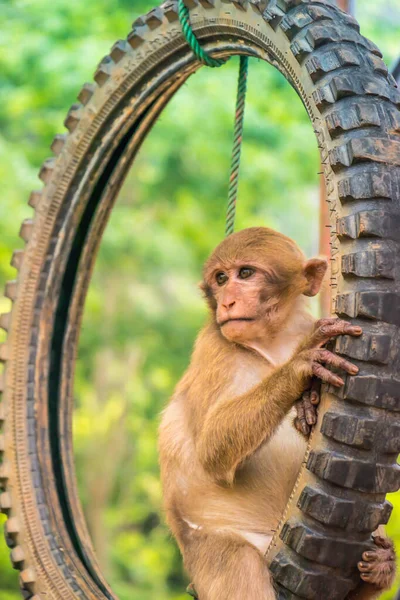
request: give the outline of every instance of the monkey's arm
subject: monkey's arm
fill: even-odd
[[[227,398],[223,398],[210,408],[206,416],[196,444],[199,459],[206,471],[214,475],[218,480],[228,483],[232,483],[237,466],[247,457],[253,453],[265,442],[270,438],[294,403],[302,393],[305,383],[305,378],[297,376],[290,362],[275,371],[268,377],[249,391],[239,396]]]
[[[352,375],[358,372],[357,367],[320,346],[332,337],[344,333],[359,335],[361,329],[339,320],[324,320],[317,323],[313,332],[300,346],[291,359],[285,364],[279,367],[259,384],[241,396],[229,397],[222,393],[217,401],[206,412],[198,431],[196,446],[199,459],[205,470],[211,474],[219,481],[232,484],[236,469],[241,462],[253,453],[270,438],[294,403],[308,386],[312,375],[336,386],[342,386],[344,380],[324,367],[321,363],[332,365],[343,369]]]

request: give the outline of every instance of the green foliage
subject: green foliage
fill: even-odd
[[[205,257],[223,236],[238,61],[233,60],[217,71],[204,68],[183,87],[165,111],[143,147],[123,187],[102,243],[87,300],[75,382],[76,407],[74,425],[74,441],[80,494],[98,557],[112,586],[122,600],[184,600],[185,582],[177,549],[163,523],[156,443],[159,414],[189,360],[192,343],[206,315],[197,285]],[[10,1],[3,2],[0,48],[0,176],[3,183],[0,207],[0,283],[15,276],[8,264],[12,249],[20,246],[17,236],[20,220],[30,215],[25,203],[29,190],[40,186],[36,174],[54,134],[61,130],[64,117],[83,81],[90,80],[96,64],[116,39],[125,37],[133,18],[151,8],[150,0],[136,0],[132,11],[132,2],[104,0]],[[276,70],[258,61],[251,61],[237,222],[237,229],[261,223],[278,229],[297,240],[309,256],[318,250],[318,157],[315,139],[303,106],[293,90]],[[364,0],[361,18],[369,35],[384,48],[389,63],[400,50],[397,33],[400,15],[393,2]],[[0,543],[0,597],[4,600],[16,600],[17,576],[9,567],[6,546]],[[390,531],[400,548],[400,502],[397,496]],[[0,311],[8,306],[0,299]]]

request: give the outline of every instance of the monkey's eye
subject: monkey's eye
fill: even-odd
[[[228,276],[223,272],[218,272],[216,275],[216,280],[218,284],[218,285],[222,285],[228,280]]]
[[[244,267],[240,269],[239,273],[239,277],[242,279],[246,279],[253,275],[255,271],[252,268],[248,267]]]

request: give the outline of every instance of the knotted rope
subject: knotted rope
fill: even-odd
[[[238,191],[240,163],[244,124],[245,103],[246,99],[248,70],[248,56],[240,56],[240,64],[235,118],[234,137],[228,195],[228,202],[225,234],[227,236],[233,233],[235,220]],[[189,11],[183,0],[179,0],[179,19],[181,24],[183,35],[197,58],[206,65],[213,68],[219,67],[226,63],[228,59],[214,58],[202,48],[193,32],[190,22]]]

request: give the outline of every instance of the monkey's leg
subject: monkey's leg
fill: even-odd
[[[255,548],[239,538],[233,535],[204,532],[198,530],[188,532],[184,544],[183,554],[185,566],[191,577],[198,596],[199,600],[276,600],[272,579],[262,554]]]

